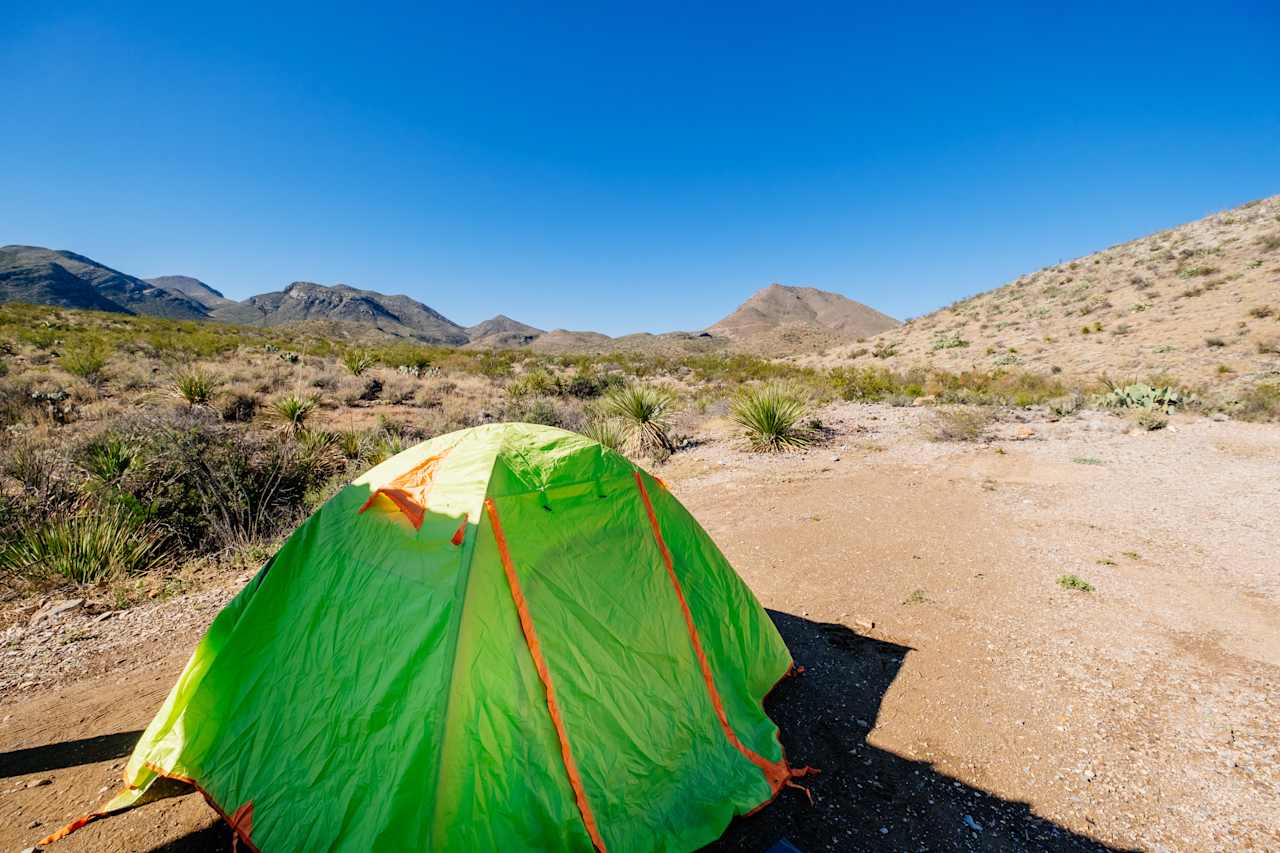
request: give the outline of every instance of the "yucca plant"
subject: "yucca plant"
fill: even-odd
[[[108,435],[96,441],[85,450],[82,465],[94,480],[107,484],[115,483],[123,476],[133,461],[134,452],[120,436]]]
[[[314,476],[327,476],[341,470],[346,463],[339,436],[335,433],[323,430],[303,429],[297,434],[297,447],[300,459]]]
[[[270,410],[271,416],[286,428],[296,433],[304,429],[307,419],[318,405],[318,399],[314,396],[303,396],[295,394],[291,394],[280,398],[273,402]]]
[[[611,450],[619,451],[626,442],[627,438],[627,431],[624,424],[616,418],[595,418],[588,421],[583,431],[584,435]]]
[[[221,386],[221,380],[204,370],[196,368],[176,373],[171,386],[171,392],[178,398],[184,400],[190,407],[203,406],[208,406]]]
[[[163,531],[156,525],[138,522],[124,505],[110,503],[83,510],[78,514],[21,528],[10,542],[0,550],[0,570],[37,579],[61,576],[78,583],[97,583],[126,575],[138,574],[168,567],[171,561]]]
[[[341,359],[344,366],[355,376],[360,376],[376,364],[377,360],[369,351],[361,349],[352,349],[344,352]]]
[[[610,392],[602,401],[601,410],[604,415],[618,420],[626,436],[626,444],[636,452],[650,454],[663,452],[669,454],[676,449],[669,435],[675,399],[671,393],[655,386],[632,384]]]
[[[376,465],[400,453],[408,446],[404,438],[397,434],[384,432],[376,439],[368,449],[365,461],[370,465]]]
[[[732,421],[741,427],[753,450],[765,452],[776,452],[805,447],[813,443],[816,437],[814,431],[804,423],[808,414],[808,406],[798,391],[784,384],[772,383],[767,385],[743,388],[731,403],[730,414]]]

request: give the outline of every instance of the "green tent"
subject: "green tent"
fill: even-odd
[[[584,437],[553,428],[523,424],[491,424],[436,437],[374,467],[313,514],[214,621],[124,768],[126,787],[100,810],[54,834],[53,841],[90,820],[155,798],[178,783],[196,787],[231,825],[239,842],[254,850],[519,850],[528,849],[691,850],[718,838],[732,818],[770,802],[794,775],[761,700],[792,667],[792,659],[768,616],[705,532],[664,486],[625,458]]]

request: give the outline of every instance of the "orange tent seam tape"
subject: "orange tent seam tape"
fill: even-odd
[[[584,824],[596,850],[605,853],[606,847],[587,799],[578,769],[572,755],[567,733],[556,699],[549,671],[541,649],[529,609],[513,565],[495,505],[492,499],[486,497],[485,504],[502,564],[528,648],[545,691],[548,709],[560,743],[563,762]]]
[[[702,646],[688,603],[674,568],[672,557],[664,539],[649,496],[640,474],[637,470],[634,475],[653,533],[662,555],[669,578],[679,600],[692,646],[699,664],[707,690],[720,725],[730,743],[744,756],[761,769],[775,797],[794,775],[785,759],[775,762],[762,757],[743,744],[730,725],[707,658]]]

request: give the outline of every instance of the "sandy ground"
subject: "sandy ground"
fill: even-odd
[[[784,837],[803,850],[1280,849],[1280,429],[1178,416],[1167,431],[1135,434],[1119,417],[1090,412],[1062,421],[1010,415],[987,444],[939,444],[925,439],[928,410],[846,404],[824,413],[832,433],[822,448],[772,459],[746,454],[723,437],[679,453],[659,473],[706,526],[770,611],[805,673],[780,685],[768,702],[793,762],[823,770],[805,781],[814,801],[791,789],[760,815],[734,823],[718,848],[761,851]],[[192,596],[146,605],[101,621],[80,607],[44,627],[0,636],[0,848],[18,851],[115,790],[121,766],[208,620],[242,580],[235,577]],[[228,851],[229,835],[197,795],[154,804],[90,826],[52,849],[69,851]],[[1070,572],[1093,583],[1093,593],[1063,589],[1055,581]]]

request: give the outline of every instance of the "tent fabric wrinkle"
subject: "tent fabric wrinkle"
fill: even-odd
[[[194,787],[231,827],[237,844],[251,851],[418,849],[449,851],[540,849],[619,853],[695,850],[717,839],[733,819],[767,805],[802,771],[791,770],[762,700],[794,663],[769,616],[702,527],[661,481],[589,438],[550,427],[493,423],[433,438],[380,463],[346,486],[308,518],[215,618],[124,766],[125,787],[102,807],[39,842],[48,844],[93,820],[175,793],[180,783]]]

